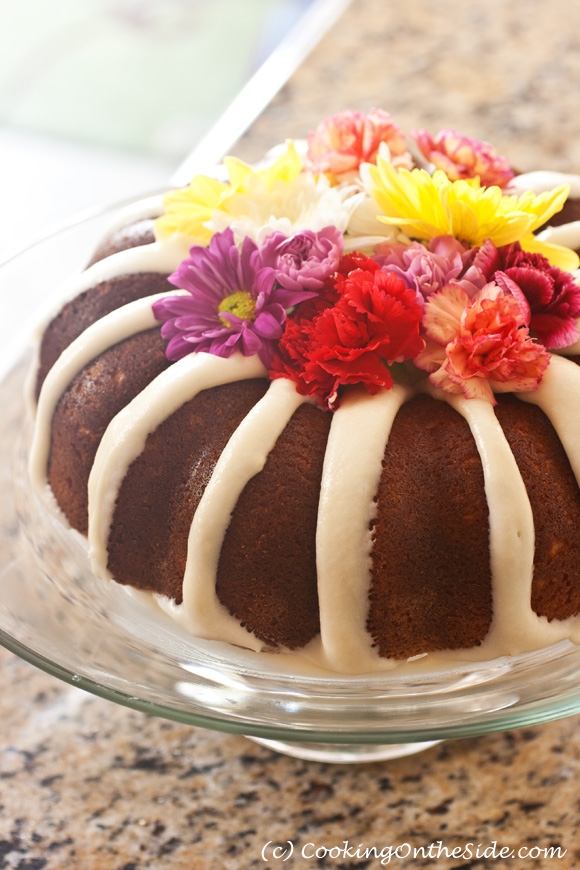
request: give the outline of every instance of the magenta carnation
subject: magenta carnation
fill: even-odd
[[[576,342],[580,336],[577,321],[580,316],[580,289],[571,274],[553,266],[542,254],[523,251],[519,242],[497,248],[488,240],[475,258],[489,278],[516,296],[520,293],[530,309],[530,328],[544,346],[553,349],[564,348]],[[506,286],[506,276],[513,284]]]
[[[472,298],[488,281],[483,271],[474,264],[474,250],[467,249],[453,237],[448,235],[433,238],[427,247],[419,242],[414,242],[409,245],[381,245],[376,249],[374,258],[387,271],[394,272],[402,278],[406,286],[416,291],[421,305],[433,294],[449,284],[458,285]]]
[[[266,238],[260,249],[262,263],[275,269],[277,282],[285,289],[293,291],[319,291],[327,278],[338,269],[343,249],[343,233],[334,226],[328,226],[317,232],[306,230],[289,237],[279,232],[274,232]],[[309,296],[314,296],[317,292],[312,292]]]
[[[153,304],[154,316],[163,323],[160,334],[169,341],[166,352],[169,359],[177,360],[192,352],[206,352],[229,358],[237,350],[247,357],[257,353],[266,366],[270,363],[276,342],[281,336],[287,308],[311,297],[312,293],[284,289],[277,286],[275,269],[263,264],[258,246],[249,237],[245,238],[240,251],[235,244],[232,230],[228,228],[223,232],[214,234],[208,247],[192,246],[189,256],[168,279],[174,285],[187,291],[188,295],[166,297]]]

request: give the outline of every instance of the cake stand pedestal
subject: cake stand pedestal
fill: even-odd
[[[378,745],[372,744],[328,743],[280,741],[249,736],[252,741],[276,752],[304,760],[328,763],[357,763],[392,760],[421,752],[441,742],[437,740],[409,743],[398,743]]]

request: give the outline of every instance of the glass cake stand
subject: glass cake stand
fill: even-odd
[[[32,497],[26,478],[26,442],[30,421],[23,395],[31,351],[26,349],[32,318],[39,319],[39,306],[55,295],[61,282],[86,262],[111,214],[108,210],[69,225],[0,266],[5,334],[0,364],[0,483],[4,497],[0,502],[0,642],[11,651],[58,678],[114,702],[183,723],[245,735],[276,750],[307,759],[342,762],[393,758],[415,752],[443,739],[478,735],[543,722],[580,711],[580,649],[566,641],[537,652],[485,662],[460,664],[433,672],[395,672],[353,677],[291,672],[284,656],[255,653],[192,637],[163,613],[116,583],[97,580],[91,573],[80,537],[70,533]]]

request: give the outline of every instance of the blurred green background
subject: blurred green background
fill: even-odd
[[[49,0],[0,1],[0,257],[20,247],[56,223],[88,207],[140,195],[169,184],[173,171],[218,119],[254,73],[289,33],[302,33],[301,15],[320,4],[322,0]],[[337,0],[324,0],[327,7]]]
[[[20,0],[12,4],[2,3],[0,38],[0,122],[17,128],[86,143],[92,143],[178,159],[199,139],[307,8],[311,0],[49,0]]]

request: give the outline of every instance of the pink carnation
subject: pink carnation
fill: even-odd
[[[487,283],[488,279],[480,268],[474,265],[475,249],[468,249],[452,236],[446,235],[431,239],[427,246],[415,241],[408,245],[391,245],[383,243],[375,249],[374,258],[383,268],[390,272],[394,272],[404,280],[406,286],[417,291],[417,300],[422,306],[427,298],[449,284],[459,285],[472,297]]]
[[[328,226],[317,232],[304,230],[289,237],[280,232],[275,232],[266,237],[260,249],[262,265],[273,267],[276,271],[276,281],[283,288],[293,291],[314,291],[309,295],[314,296],[321,288],[326,280],[339,266],[344,244],[342,232],[333,226]]]
[[[426,348],[415,358],[415,365],[431,373],[430,382],[450,393],[462,393],[468,398],[479,398],[496,404],[493,392],[530,391],[537,388],[551,357],[544,348],[530,337],[526,319],[526,310],[514,296],[504,294],[498,286],[492,283],[483,288],[472,300],[461,287],[451,285],[430,297],[426,304],[423,322],[427,337]]]
[[[316,173],[328,173],[338,180],[347,173],[358,171],[360,165],[365,162],[376,163],[377,153],[382,142],[388,146],[392,164],[396,167],[411,168],[412,159],[406,147],[406,141],[399,126],[392,121],[389,113],[379,109],[373,109],[367,114],[355,111],[345,111],[326,118],[308,135],[307,169]]]
[[[446,129],[439,132],[434,139],[427,130],[413,131],[411,134],[424,157],[446,174],[451,181],[479,177],[482,187],[495,185],[501,188],[506,187],[514,175],[507,160],[496,153],[495,149],[487,143],[463,136],[450,129]]]

